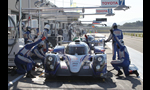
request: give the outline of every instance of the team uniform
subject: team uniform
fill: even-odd
[[[50,28],[50,27],[47,23],[44,28],[44,30],[42,36],[47,38],[46,39],[47,41],[48,36],[48,32]],[[45,40],[44,48],[44,52],[45,54],[48,50],[48,44]]]
[[[32,59],[30,56],[32,55],[31,52],[31,51],[33,47],[34,46],[38,44],[42,41],[46,39],[45,38],[44,36],[43,38],[38,40],[38,41],[32,43],[26,44],[22,49],[21,48],[17,54],[16,53],[15,60],[14,61],[17,67],[17,70],[16,70],[18,74],[24,74],[32,70],[32,65],[36,65],[36,64]]]
[[[44,45],[44,41],[43,43],[41,41],[42,45],[39,44],[34,46],[31,52],[37,56],[37,57],[41,59],[43,65],[44,63],[45,56],[42,48],[43,44]]]
[[[125,46],[122,44],[121,43],[116,35],[114,33],[112,34],[113,38],[113,39],[117,45],[118,45],[120,49],[118,49],[119,57],[120,59],[119,60],[115,60],[111,61],[112,66],[118,71],[121,69],[118,67],[123,67],[124,72],[127,77],[129,74],[129,70],[130,60],[128,52],[126,46]]]
[[[112,35],[111,33],[109,37],[105,42],[109,42],[112,38],[112,47],[113,55],[112,60],[116,60],[116,51],[118,56],[119,57],[119,49],[117,48],[117,44]],[[120,42],[123,42],[122,38],[123,40],[123,37],[122,30],[116,28],[116,29],[113,30],[114,35],[118,38]],[[117,58],[119,59],[121,58]]]
[[[28,31],[24,33],[24,43],[27,44],[28,40],[33,40],[31,34],[31,33],[32,32]]]
[[[136,69],[136,71],[130,70],[129,71],[130,59],[129,54],[127,50],[126,46],[123,45],[115,34],[112,32],[112,36],[114,41],[115,41],[118,46],[117,48],[120,48],[118,49],[119,51],[119,57],[120,59],[119,60],[115,60],[111,61],[111,63],[115,70],[116,69],[118,72],[119,73],[115,76],[118,76],[122,74],[124,74],[120,71],[120,67],[122,67],[125,75],[128,76],[130,74],[136,74],[138,78],[139,73],[138,73]]]

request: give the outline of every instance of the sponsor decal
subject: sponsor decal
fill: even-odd
[[[83,69],[89,69],[89,66],[83,66]]]
[[[101,5],[104,6],[112,6],[125,5],[125,0],[101,0]]]
[[[114,31],[114,34],[117,35],[121,35],[121,31]]]
[[[61,69],[68,69],[68,67],[66,66],[61,66]]]
[[[105,2],[107,1],[103,2],[102,1],[102,5],[118,5],[118,2],[116,1]]]

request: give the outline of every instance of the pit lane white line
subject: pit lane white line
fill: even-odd
[[[140,52],[130,47],[126,46],[131,60],[131,64],[137,65],[135,66],[138,67],[138,71],[140,75],[139,75],[142,80],[143,80],[143,53]],[[112,51],[112,42],[107,42],[106,44]]]
[[[10,85],[14,85],[12,84],[14,83],[24,76],[25,75],[21,75],[19,76],[15,79],[11,81],[8,83],[8,88]]]

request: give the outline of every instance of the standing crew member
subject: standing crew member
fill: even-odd
[[[61,28],[58,30],[58,34],[63,36],[63,30]]]
[[[111,61],[111,63],[114,68],[115,69],[119,72],[118,73],[116,76],[122,75],[123,74],[121,70],[120,71],[120,67],[122,67],[125,74],[127,76],[130,74],[136,74],[137,78],[139,75],[139,74],[136,69],[135,71],[129,70],[130,60],[129,54],[127,50],[126,46],[123,45],[118,38],[114,33],[113,30],[110,30],[112,36],[114,41],[115,41],[118,46],[117,48],[119,48],[118,51],[119,49],[119,53],[120,57],[119,55],[120,59],[119,60],[115,60]]]
[[[50,29],[50,25],[46,24],[44,27],[43,36],[46,37],[45,43],[44,46],[44,52],[45,54],[48,50],[48,45],[47,40],[48,42],[47,38],[48,36],[48,32]]]
[[[37,37],[38,39],[39,32],[39,28],[36,28],[35,30],[36,36],[35,34],[34,41]]]
[[[69,30],[68,34],[69,38],[69,41],[71,41],[71,37],[72,31],[72,26]]]
[[[27,30],[24,35],[24,42],[26,45],[28,40],[33,40],[31,34],[31,27],[27,27],[26,30]]]
[[[118,46],[114,40],[111,33],[110,32],[109,38],[104,42],[109,42],[112,38],[112,49],[113,53],[112,51],[113,55],[112,59],[115,60],[116,60],[116,51],[118,55],[118,57],[119,57],[119,51],[117,47]],[[113,23],[112,27],[114,35],[117,36],[117,37],[121,43],[122,42],[124,41],[122,40],[123,38],[122,30],[118,29],[117,28],[117,24],[115,23]],[[117,59],[121,59],[119,58]]]
[[[27,44],[21,49],[19,51],[16,55],[14,61],[17,67],[17,70],[13,73],[11,74],[13,75],[17,72],[19,74],[23,74],[27,73],[27,76],[25,77],[34,78],[36,77],[31,74],[32,66],[32,65],[40,67],[38,66],[40,65],[38,65],[32,60],[31,55],[31,51],[33,50],[31,50],[33,47],[34,46],[41,42],[42,41],[46,39],[44,36],[43,38],[38,40],[38,41],[31,43]]]

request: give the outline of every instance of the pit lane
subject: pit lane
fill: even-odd
[[[34,75],[37,77],[32,79],[24,77],[21,78],[17,81],[8,87],[8,89],[29,89],[33,90],[37,89],[41,90],[46,89],[59,89],[63,90],[78,89],[90,89],[88,90],[95,89],[103,89],[107,90],[112,89],[122,89],[129,90],[134,89],[139,90],[143,90],[143,81],[141,81],[141,79],[136,77],[135,75],[131,75],[128,77],[124,77],[126,76],[122,75],[119,77],[118,77],[114,75],[118,73],[114,70],[108,73],[108,78],[104,80],[105,79],[100,79],[89,77],[60,77],[46,78],[43,76],[38,76],[42,73],[42,69],[40,68],[36,68],[35,73],[33,70]],[[106,48],[105,53],[107,53],[107,69],[110,70],[113,68],[110,63],[111,61],[112,55],[112,51],[108,46],[104,47]],[[21,75],[10,76],[12,75],[8,74],[8,82],[12,81],[18,77]],[[39,60],[35,60],[39,62],[41,61]]]

